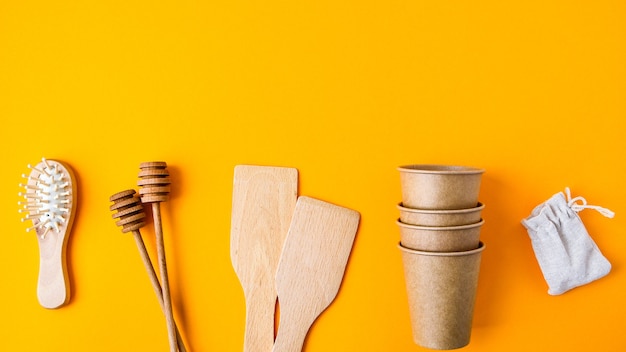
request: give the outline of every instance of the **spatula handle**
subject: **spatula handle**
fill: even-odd
[[[281,309],[281,313],[278,331],[272,352],[298,352],[302,351],[305,340],[311,325],[313,322],[304,321],[302,318],[311,315],[309,314],[302,314],[300,319],[294,315],[288,313],[294,310],[288,309]]]
[[[261,290],[267,286],[259,286],[258,289],[252,291],[246,295],[246,322],[244,340],[244,352],[270,352],[274,343],[274,332],[275,312],[277,297],[275,290]]]

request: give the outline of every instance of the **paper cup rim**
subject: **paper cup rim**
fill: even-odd
[[[397,167],[398,171],[410,173],[438,174],[448,174],[452,175],[457,174],[481,174],[485,172],[485,170],[481,168],[472,167],[457,165],[428,164],[411,164]]]
[[[410,228],[408,229],[427,230],[440,231],[461,230],[470,229],[484,225],[485,221],[481,218],[479,222],[470,224],[451,226],[425,226],[408,224],[403,222],[399,219],[397,219],[396,223],[399,227]]]
[[[402,202],[397,204],[397,208],[402,211],[413,213],[434,214],[432,215],[447,214],[459,214],[468,213],[476,211],[481,211],[485,208],[485,204],[481,203],[482,202],[477,202],[477,206],[471,208],[455,209],[429,209],[415,208],[405,207]]]
[[[424,251],[416,250],[405,247],[399,241],[398,247],[401,251],[412,254],[427,256],[452,257],[450,256],[464,256],[471,255],[482,252],[487,246],[480,240],[478,248],[466,251],[446,252],[436,252]]]

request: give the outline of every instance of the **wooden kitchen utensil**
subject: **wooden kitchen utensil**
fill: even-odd
[[[330,304],[337,295],[354,241],[360,217],[359,212],[307,197],[299,197],[280,260],[276,277],[276,282],[280,307],[280,322],[273,352],[301,352],[308,331],[315,320]]]
[[[169,285],[169,280],[167,270],[164,240],[160,208],[160,203],[169,200],[170,184],[169,174],[166,162],[142,162],[140,166],[139,179],[138,184],[140,188],[139,192],[142,203],[151,203],[153,216],[157,249],[157,261],[161,278],[161,284],[163,296],[163,306],[167,324],[170,347],[170,352],[175,352],[177,347],[177,343]]]
[[[110,201],[115,202],[110,207],[110,211],[116,211],[113,215],[113,219],[119,219],[115,224],[121,227],[123,233],[132,232],[142,260],[162,310],[165,314],[165,306],[164,306],[162,289],[141,235],[140,229],[146,225],[145,220],[146,216],[140,200],[136,195],[136,191],[131,189],[116,193],[110,197]],[[186,348],[175,322],[174,326],[178,348],[179,352],[186,352]]]
[[[246,323],[244,339],[244,352],[271,352],[274,341],[274,318],[277,296],[275,278],[282,247],[287,233],[297,199],[297,169],[280,167],[237,165],[234,171],[234,179],[231,224],[231,261],[243,288],[246,304]]]

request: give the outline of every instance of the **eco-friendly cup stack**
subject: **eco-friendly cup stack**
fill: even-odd
[[[478,201],[478,197],[483,169],[460,166],[436,165],[407,165],[398,168],[401,177],[402,201],[398,206],[401,218],[397,221],[401,239],[398,246],[402,254],[414,341],[417,345],[433,349],[456,349],[469,344],[481,255],[485,245],[478,239],[483,222],[481,215],[484,205]]]

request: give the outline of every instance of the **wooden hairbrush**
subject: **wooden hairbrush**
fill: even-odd
[[[167,269],[160,207],[160,203],[169,200],[170,184],[169,174],[166,162],[142,162],[140,166],[139,179],[138,184],[140,188],[139,192],[142,203],[151,203],[152,209],[156,240],[158,264],[161,280],[161,286],[163,294],[163,301],[164,311],[166,318],[170,340],[170,351],[176,351],[176,339],[168,276]]]
[[[19,213],[26,213],[22,221],[32,220],[32,227],[28,228],[27,232],[34,231],[37,235],[39,247],[40,261],[37,290],[37,295],[39,302],[43,307],[51,309],[59,307],[69,302],[70,292],[66,261],[66,250],[68,239],[74,218],[76,203],[76,183],[74,175],[70,167],[60,162],[43,158],[41,162],[34,167],[29,164],[28,168],[32,170],[29,175],[21,175],[28,180],[24,184],[20,184],[26,191],[18,193],[26,200],[18,202],[20,206]]]
[[[162,310],[165,312],[162,289],[140,233],[140,229],[146,225],[145,220],[146,216],[140,200],[136,195],[136,191],[131,189],[116,193],[109,198],[114,204],[110,206],[110,210],[114,212],[113,219],[119,219],[115,224],[121,227],[123,233],[132,232],[138,249],[143,262]],[[175,322],[173,322],[175,331],[178,348],[179,352],[187,352]]]

